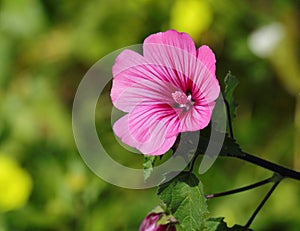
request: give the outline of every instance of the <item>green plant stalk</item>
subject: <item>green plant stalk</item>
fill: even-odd
[[[242,155],[238,155],[238,156],[229,154],[228,156],[235,157],[246,161],[251,163],[269,170],[279,174],[283,177],[294,179],[300,181],[300,172],[290,169],[274,163],[255,156],[242,151]]]
[[[274,181],[274,176],[273,176],[266,179],[250,185],[243,187],[232,190],[227,191],[219,193],[205,195],[206,199],[210,199],[218,197],[230,195],[241,192],[256,188],[260,186],[264,185],[273,181]]]
[[[258,206],[244,227],[249,228],[256,216],[261,209],[269,198],[276,188],[282,179],[278,179],[273,185],[271,189],[268,192],[264,198]]]

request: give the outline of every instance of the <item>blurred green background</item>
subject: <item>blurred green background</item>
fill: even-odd
[[[244,150],[300,171],[300,72],[299,67],[300,5],[298,0],[174,0],[157,1],[147,0],[97,0],[79,1],[37,0],[0,0],[0,231],[30,231],[34,230],[63,231],[73,230],[84,231],[104,231],[137,230],[144,216],[159,203],[154,190],[128,190],[111,185],[96,177],[86,166],[77,151],[73,138],[71,123],[72,102],[78,85],[89,68],[102,57],[117,49],[142,42],[150,34],[172,28],[190,33],[197,45],[207,44],[215,51],[217,59],[217,75],[221,83],[229,69],[241,80],[235,96],[240,106],[234,125],[236,138]],[[300,231],[300,182],[285,180],[274,193],[252,225],[255,230],[277,230]],[[237,160],[219,158],[212,168],[202,177],[205,193],[219,192],[252,183],[270,176],[270,172]],[[232,196],[212,200],[207,203],[212,216],[225,216],[230,226],[236,223],[244,224],[269,188],[264,187]],[[109,87],[103,97],[107,107],[97,109],[97,125],[105,142],[123,162],[129,165],[142,166],[142,159],[129,154],[118,155],[124,151],[116,141],[105,136],[105,132],[110,133],[110,117],[106,110],[110,108]]]

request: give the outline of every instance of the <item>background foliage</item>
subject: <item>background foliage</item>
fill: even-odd
[[[98,59],[119,48],[142,42],[149,34],[171,28],[189,32],[198,45],[207,44],[215,51],[217,58],[217,75],[221,83],[228,70],[241,80],[236,95],[239,106],[234,126],[235,136],[244,150],[300,171],[300,110],[299,31],[300,25],[299,0],[251,0],[190,0],[186,1],[118,0],[61,1],[55,0],[1,0],[0,5],[0,155],[5,157],[0,157],[0,230],[57,230],[62,231],[73,230],[104,231],[137,230],[143,218],[159,201],[153,190],[124,190],[106,183],[91,173],[77,153],[71,130],[71,117],[72,101],[78,85],[85,73]],[[256,219],[252,228],[258,230],[279,230],[298,231],[300,226],[300,186],[298,182],[286,180],[279,187]],[[271,173],[237,160],[220,158],[202,178],[204,193],[223,191],[268,177]],[[225,221],[230,225],[245,222],[267,189],[266,187],[224,198],[218,198],[208,202],[208,208],[211,216],[226,216]],[[128,154],[124,155],[121,148],[112,137],[109,125],[110,118],[106,111],[111,107],[107,91],[103,98],[106,107],[98,108],[97,117],[99,132],[115,158],[119,158],[122,163],[133,166],[142,166],[142,160]],[[285,35],[269,54],[257,56],[249,44],[249,36],[259,27],[279,22]],[[22,195],[15,198],[7,195]]]

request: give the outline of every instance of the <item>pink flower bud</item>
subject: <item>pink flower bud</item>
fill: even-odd
[[[139,231],[176,231],[175,225],[173,223],[161,224],[157,224],[162,215],[162,213],[158,213],[150,212],[143,221],[139,229]]]

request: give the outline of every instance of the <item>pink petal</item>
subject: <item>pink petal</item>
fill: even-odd
[[[215,69],[216,69],[215,65],[216,61],[215,56],[211,49],[208,46],[204,45],[200,47],[199,47],[197,51],[197,57],[200,62],[204,64],[204,65],[209,71],[212,75],[213,76],[215,76]]]
[[[145,39],[144,43],[143,48],[144,57],[151,63],[155,63],[159,65],[164,74],[170,83],[179,88],[184,92],[186,91],[188,87],[189,77],[192,76],[195,68],[196,54],[196,49],[193,41],[189,35],[185,33],[179,33],[173,30],[169,30],[169,31],[157,33],[152,35]]]
[[[142,81],[142,85],[150,81],[156,83],[160,85],[164,85],[162,82],[168,83],[168,79],[164,78],[164,74],[162,74],[161,68],[157,67],[157,64],[151,64],[147,61],[146,61],[144,57],[137,53],[133,51],[129,50],[124,50],[116,59],[113,68],[113,83],[111,91],[111,96],[113,104],[120,98],[124,96],[123,93],[125,91],[131,91],[130,88],[138,88]],[[143,88],[147,88],[145,85]]]
[[[200,130],[204,128],[209,124],[212,114],[212,112],[215,104],[214,102],[209,105],[206,105],[202,106],[198,105],[194,106],[191,110],[187,112],[181,120],[182,129],[181,132],[191,131],[195,131]]]
[[[118,136],[121,140],[124,143],[132,147],[137,148],[138,144],[139,143],[131,133],[129,129],[129,124],[128,115],[125,115],[115,122],[113,126],[113,130],[116,136]],[[145,139],[148,140],[150,135],[148,131],[145,135]]]
[[[220,88],[219,83],[216,77],[209,72],[207,68],[202,65],[204,64],[198,63],[197,64],[197,70],[194,75],[192,79],[192,87],[193,97],[197,104],[205,105],[215,101],[218,97],[220,93]]]
[[[166,138],[161,146],[157,149],[150,153],[148,154],[151,155],[160,155],[165,153],[172,147],[176,140],[177,136],[171,136],[173,137]]]
[[[180,119],[176,110],[167,104],[159,104],[161,105],[142,106],[138,106],[133,110],[129,114],[129,119],[130,131],[135,135],[136,139],[142,141],[143,138],[138,138],[138,131],[145,129],[150,129],[155,130],[154,127],[158,125],[158,123],[162,124],[167,132],[167,136],[165,137],[170,137],[176,135],[180,132]]]
[[[118,75],[118,74],[122,72],[131,67],[136,67],[146,63],[146,61],[144,57],[138,53],[134,51],[126,49],[120,53],[117,57],[115,61],[115,64],[112,69],[113,71],[113,75],[116,79]]]
[[[204,46],[200,47],[197,52],[193,41],[189,35],[171,30],[172,31],[162,32],[152,35],[145,39],[143,50],[145,58],[151,63],[157,63],[170,83],[182,90],[184,92],[189,91],[193,91],[193,95],[196,94],[196,97],[206,98],[206,101],[213,102],[219,94],[219,85],[215,75],[215,56],[208,46]]]
[[[171,103],[171,93],[179,89],[171,81],[167,74],[173,70],[168,70],[157,65],[150,64],[145,61],[143,57],[133,51],[125,50],[118,57],[113,68],[113,73],[114,77],[111,92],[111,98],[114,105],[119,109],[128,112],[138,104],[145,103],[145,101],[150,102],[164,103],[168,102]]]
[[[168,104],[162,105],[141,106],[136,108],[129,113],[129,127],[130,131],[136,139],[140,142],[146,142],[145,138],[143,133],[150,132],[154,139],[163,139],[162,141],[173,136],[177,136],[180,130],[180,121],[176,111],[171,107]],[[157,149],[160,147],[158,146],[155,148]]]
[[[156,150],[158,150],[165,151],[159,147],[163,147],[166,138],[165,137],[166,132],[163,130],[161,126],[156,129],[158,131],[152,131],[146,128],[146,127],[141,130],[137,131],[140,133],[136,134],[133,134],[130,130],[129,119],[128,115],[125,115],[125,116],[116,121],[114,125],[113,126],[113,130],[116,135],[120,138],[122,142],[141,151],[141,153],[151,155],[160,155],[165,153],[166,151],[165,152],[157,153]],[[144,136],[141,140],[137,140],[136,135],[140,138],[144,135]],[[156,134],[155,135],[160,135],[155,137],[154,133],[158,133]],[[169,148],[173,145],[171,143],[171,145]]]
[[[180,124],[175,111],[167,105],[164,107],[145,107],[147,106],[138,107],[114,123],[113,129],[116,135],[125,143],[140,150],[144,154],[155,155],[159,155],[165,153],[173,145],[180,130]]]
[[[198,61],[196,65],[196,70],[194,76],[191,77],[193,82],[193,86],[192,86],[194,98],[202,99],[202,104],[210,103],[216,100],[220,92],[220,88],[219,83],[215,75],[215,62],[216,62],[214,54],[209,47],[204,45],[200,47],[197,51],[197,59]]]
[[[164,67],[159,63],[154,63],[150,60],[146,60],[143,56],[133,51],[129,50],[123,50],[116,59],[113,68],[113,84],[111,93],[111,97],[113,102],[117,99],[122,92],[133,85],[140,82],[142,80],[148,80],[160,82],[162,81],[166,82],[170,82],[169,74],[174,67],[172,66],[168,67]]]
[[[132,85],[123,90],[113,102],[115,107],[125,112],[129,112],[138,106],[165,104],[173,105],[174,101],[172,97],[172,93],[177,89],[170,84],[161,80],[154,80],[156,79],[148,80],[142,80],[142,78],[139,82]]]
[[[144,41],[144,45],[151,44],[160,44],[169,46],[177,48],[179,48],[193,55],[196,55],[196,50],[195,45],[192,39],[188,34],[183,32],[181,33],[174,30],[169,30],[165,32],[161,32],[148,36]],[[148,57],[147,51],[148,50],[144,49],[144,57]]]
[[[154,128],[151,133],[151,138],[146,142],[140,145],[138,148],[142,153],[150,155],[159,155],[163,154],[169,150],[172,146],[176,140],[176,136],[170,137],[171,138],[166,138],[167,132],[165,127],[163,123],[158,123]]]
[[[120,94],[129,87],[138,82],[140,79],[145,77],[145,76],[138,72],[136,69],[145,62],[144,57],[133,51],[129,50],[124,50],[118,56],[115,61],[115,63],[112,69],[114,78],[113,81],[113,85],[111,91],[111,97],[113,102],[119,98]],[[133,68],[130,73],[123,75],[121,73],[129,69]]]

